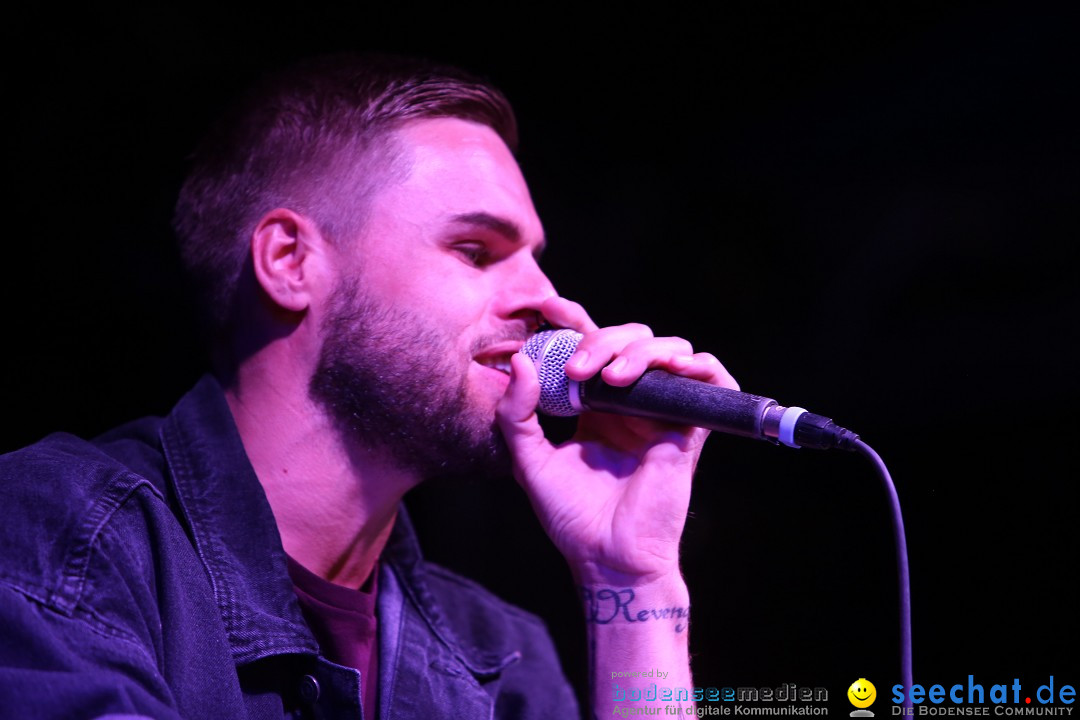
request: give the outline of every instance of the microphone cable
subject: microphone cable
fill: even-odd
[[[888,469],[878,453],[861,439],[855,439],[851,451],[868,459],[875,468],[889,496],[898,576],[900,628],[900,657],[902,682],[907,690],[903,706],[910,710],[912,706],[910,690],[913,684],[912,644],[909,567],[905,532],[901,508],[897,491]]]

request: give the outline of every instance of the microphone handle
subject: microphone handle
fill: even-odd
[[[629,415],[684,425],[690,425],[755,439],[767,439],[767,434],[763,425],[767,410],[778,404],[775,400],[709,384],[701,381],[681,377],[659,370],[648,370],[637,382],[625,387],[617,387],[606,384],[598,375],[578,384],[580,403],[591,410]]]
[[[854,451],[858,435],[834,423],[830,418],[808,412],[803,408],[781,406],[773,399],[720,387],[696,380],[676,376],[661,370],[650,370],[628,387],[617,387],[606,384],[598,375],[582,383],[570,382],[571,403],[596,411],[635,416],[682,425],[691,425],[734,435],[797,447],[821,449],[837,448]]]

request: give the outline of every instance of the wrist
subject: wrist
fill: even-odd
[[[686,585],[677,564],[673,563],[668,568],[639,573],[622,571],[597,563],[586,562],[570,568],[576,585],[585,588],[596,587],[626,587],[647,592],[673,592],[686,594]]]

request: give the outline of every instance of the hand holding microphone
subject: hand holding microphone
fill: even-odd
[[[537,406],[543,390],[535,363],[522,351],[512,356],[510,382],[496,408],[496,420],[510,453],[514,477],[525,489],[544,529],[567,559],[578,582],[581,586],[634,587],[636,592],[660,593],[673,603],[686,590],[678,569],[679,542],[686,520],[694,472],[709,431],[684,424],[678,428],[617,414],[594,412],[584,414],[571,437],[555,444],[547,437],[537,418]],[[563,365],[576,380],[598,375],[615,385],[631,385],[649,368],[659,367],[716,385],[738,387],[719,361],[705,353],[694,353],[691,344],[681,338],[655,337],[649,328],[637,323],[599,328],[580,305],[559,296],[546,299],[539,308],[546,323],[584,333],[570,366]]]
[[[734,389],[739,387],[719,361],[679,338],[655,337],[647,326],[632,324],[598,328],[579,304],[554,296],[540,307],[544,320],[564,330],[537,332],[511,360],[510,383],[496,409],[496,418],[513,460],[514,476],[528,493],[541,522],[583,584],[606,581],[673,582],[678,575],[678,547],[688,508],[693,475],[708,429],[805,446],[834,447],[854,437],[824,418]],[[587,409],[572,437],[558,444],[551,443],[537,419],[537,411],[572,415]],[[675,429],[652,422],[639,422],[638,417],[678,425]]]

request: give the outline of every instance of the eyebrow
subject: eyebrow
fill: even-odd
[[[507,219],[483,211],[459,214],[452,217],[453,222],[480,227],[494,232],[502,236],[511,242],[517,244],[522,242],[522,233],[520,227],[515,223]],[[546,247],[546,240],[542,239],[534,251],[535,256],[539,257]]]

